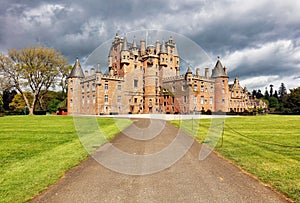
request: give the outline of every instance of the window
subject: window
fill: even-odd
[[[204,87],[205,86],[201,85],[201,92],[204,92]]]
[[[134,81],[134,89],[137,90],[138,88],[138,80],[136,78]]]
[[[214,104],[213,103],[213,99],[214,98],[210,97],[210,105]]]
[[[134,65],[134,69],[137,69],[137,65]]]
[[[194,91],[197,91],[197,85],[194,85]]]
[[[70,92],[73,92],[73,88],[70,88]]]
[[[73,102],[72,98],[71,100],[70,98],[70,104],[74,103]]]
[[[137,103],[138,99],[136,98],[134,98],[134,103]]]
[[[95,105],[96,102],[96,98],[94,94],[93,96],[93,102]]]
[[[95,83],[93,83],[92,86],[92,91],[95,91],[96,87]]]
[[[82,92],[84,92],[84,85],[82,85]]]
[[[141,65],[140,67],[140,71],[143,71],[143,67]]]
[[[185,95],[184,97],[184,103],[188,102],[187,101],[187,97]]]
[[[121,103],[121,96],[118,96],[117,99],[117,103]]]
[[[108,90],[108,84],[105,84],[105,90]]]
[[[225,80],[222,80],[222,85],[226,84],[225,83]]]
[[[223,87],[222,91],[223,95],[225,93],[225,89]]]
[[[201,96],[200,101],[201,104],[204,104],[204,96]]]
[[[225,99],[222,99],[222,104],[225,104]]]
[[[108,95],[105,95],[105,103],[108,103]]]
[[[84,96],[82,96],[82,105],[84,105]]]
[[[91,103],[90,102],[90,98],[91,97],[87,96],[87,104]]]
[[[214,91],[214,89],[212,85],[210,88],[210,92],[213,93]]]
[[[195,94],[194,99],[194,104],[198,103],[197,102],[197,96]]]
[[[121,92],[121,85],[119,84],[117,88],[119,92],[120,90]]]
[[[167,106],[167,102],[164,102],[164,106],[166,107]]]

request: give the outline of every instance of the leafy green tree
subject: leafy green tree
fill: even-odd
[[[273,86],[275,85],[270,84],[270,97],[274,96],[273,95]]]
[[[39,47],[31,47],[26,49],[16,50],[8,50],[8,56],[1,54],[0,57],[0,72],[3,72],[10,79],[10,83],[12,83],[14,88],[21,94],[29,110],[29,114],[33,114],[35,108],[39,98],[46,94],[51,86],[55,86],[57,84],[57,80],[61,75],[60,71],[66,67],[67,60],[61,54],[61,53],[52,48],[46,48],[41,46]],[[25,93],[26,92],[30,92],[33,97],[32,101],[30,102]]]
[[[287,94],[287,90],[284,84],[285,83],[281,83],[281,87],[280,85],[278,92],[279,96],[279,101],[282,102],[282,100],[285,94],[286,95]]]
[[[269,100],[270,95],[269,94],[267,87],[266,86],[264,97],[266,100]]]
[[[47,109],[50,113],[57,112],[58,111],[58,107],[61,102],[61,101],[56,99],[52,99],[49,104],[47,108]]]
[[[3,93],[2,99],[3,97],[3,104],[4,102],[3,106],[4,110],[10,110],[9,104],[11,103],[14,97],[17,93],[15,90],[10,91],[8,90],[4,90]]]
[[[290,94],[285,94],[283,98],[283,103],[284,107],[289,109],[294,113],[300,113],[300,87],[296,87],[298,88],[290,89]]]
[[[279,105],[278,99],[272,96],[271,98],[270,96],[268,102],[269,100],[269,109],[276,109],[276,110],[280,108],[280,103]]]
[[[17,111],[23,111],[26,105],[27,109],[28,107],[25,101],[23,96],[20,94],[16,94],[13,99],[11,103],[8,105],[12,108]],[[33,95],[29,92],[24,92],[25,95],[29,102],[32,102],[33,98]]]

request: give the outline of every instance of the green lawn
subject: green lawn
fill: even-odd
[[[43,190],[57,181],[63,175],[65,171],[75,166],[89,155],[82,145],[75,130],[73,118],[68,116],[12,116],[10,117],[0,117],[0,202],[26,202]],[[128,126],[131,122],[128,120],[101,119],[99,117],[96,121],[100,126],[107,139],[101,139],[101,142],[97,141],[97,147],[107,140],[112,139],[120,130]]]
[[[286,116],[270,115],[266,116],[244,117],[236,117],[226,118],[225,123],[223,141],[222,147],[220,138],[218,144],[215,148],[216,151],[237,164],[247,171],[257,176],[259,179],[275,188],[297,202],[300,202],[300,148],[292,148],[286,146],[300,146],[300,116]],[[208,119],[194,121],[190,120],[186,121],[171,121],[174,125],[179,126],[190,134],[194,135],[196,139],[203,143],[208,132],[210,124],[212,120]],[[265,143],[272,143],[284,146],[279,146]],[[254,141],[253,139],[258,140],[263,142]],[[197,127],[199,123],[199,129]]]

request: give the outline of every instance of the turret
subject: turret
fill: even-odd
[[[187,71],[185,75],[185,79],[188,85],[191,86],[192,86],[192,81],[193,75],[190,67],[189,65]]]
[[[135,35],[133,40],[132,47],[132,53],[134,56],[138,56],[138,50]]]
[[[76,61],[73,67],[69,76],[69,78],[84,78],[84,74],[83,71],[81,67],[81,65],[78,58],[77,56]]]
[[[121,51],[121,63],[125,64],[129,64],[130,53],[129,51],[126,37],[124,37],[124,38]]]
[[[159,57],[160,55],[160,65],[163,66],[167,66],[168,62],[167,64],[167,52],[165,42],[163,39],[162,44],[160,50]]]
[[[145,55],[146,53],[146,45],[145,40],[142,39],[140,42],[140,52],[141,56]]]
[[[78,56],[77,58],[74,65],[68,78],[68,101],[67,99],[68,114],[77,114],[81,112],[81,101],[79,96],[81,95],[81,84],[80,86],[81,79],[85,77],[79,61]]]
[[[218,58],[217,62],[212,72],[212,73],[211,77],[215,80],[214,87],[215,107],[215,111],[219,111],[226,112],[228,111],[228,93],[229,89],[228,84],[228,77],[220,60],[218,56]]]

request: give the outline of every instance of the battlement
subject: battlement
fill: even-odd
[[[162,81],[165,82],[170,82],[174,81],[183,80],[185,79],[185,75],[178,75],[180,76],[175,76],[163,78]]]

